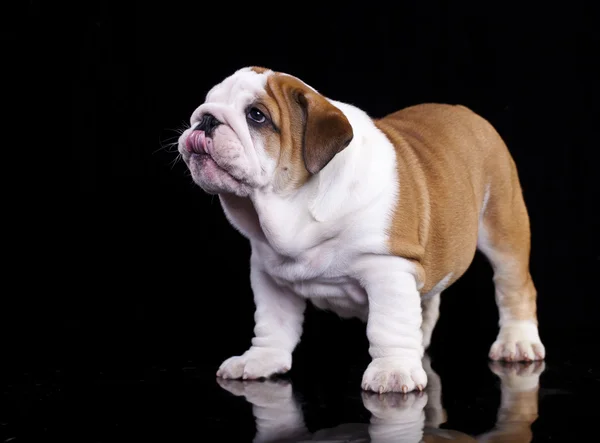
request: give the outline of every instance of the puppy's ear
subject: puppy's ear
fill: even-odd
[[[306,90],[298,93],[297,100],[304,112],[304,133],[302,145],[303,158],[305,166],[309,173],[314,175],[323,169],[330,161],[350,143],[353,137],[353,129],[345,115],[321,95],[315,92]]]

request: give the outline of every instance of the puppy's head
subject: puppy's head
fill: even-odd
[[[284,192],[299,188],[313,175],[318,173],[341,151],[349,144],[353,137],[352,127],[344,114],[322,95],[295,77],[262,68],[253,67],[241,69],[210,90],[204,103],[195,110],[191,118],[191,127],[182,134],[179,140],[179,150],[195,182],[205,191],[212,194],[232,193],[241,196],[247,196],[255,189],[269,189],[275,192]]]

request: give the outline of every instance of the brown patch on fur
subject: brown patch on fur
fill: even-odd
[[[268,71],[270,70],[267,68],[262,67],[258,66],[254,66],[249,68],[251,69],[251,70],[259,74],[261,74]]]
[[[305,117],[303,152],[304,163],[308,171],[312,174],[316,174],[332,160],[334,156],[348,146],[353,137],[353,129],[344,113],[330,103],[322,95],[310,90],[298,94],[298,100],[303,108]]]
[[[267,151],[277,162],[278,176],[276,180],[280,187],[294,189],[301,186],[314,174],[320,171],[334,156],[348,145],[353,135],[351,126],[344,114],[323,97],[296,78],[276,73],[268,77],[265,96],[260,101],[267,107],[273,121],[278,130],[262,133]]]
[[[409,258],[417,264],[422,278],[421,294],[427,293],[446,276],[452,272],[448,286],[458,279],[470,265],[476,251],[480,217],[488,235],[487,250],[483,251],[493,265],[499,308],[509,308],[513,317],[521,319],[535,319],[535,290],[529,274],[529,220],[523,199],[515,165],[503,140],[488,122],[465,107],[433,104],[425,104],[407,108],[375,121],[376,126],[386,134],[396,148],[400,192],[391,227],[390,248],[393,254]],[[486,189],[490,190],[485,214],[481,214]]]

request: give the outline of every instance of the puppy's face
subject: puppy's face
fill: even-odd
[[[241,196],[248,196],[254,189],[264,189],[284,193],[302,186],[310,177],[323,169],[335,155],[349,144],[353,136],[352,128],[344,114],[323,96],[297,78],[265,69],[253,67],[241,69],[210,90],[204,103],[195,110],[191,118],[191,127],[180,136],[178,148],[195,182],[205,191],[212,194],[224,194],[231,193]]]

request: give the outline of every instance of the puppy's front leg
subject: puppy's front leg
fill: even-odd
[[[421,362],[424,352],[422,341],[420,296],[415,278],[413,264],[399,257],[379,256],[367,259],[361,265],[361,279],[367,292],[369,304],[369,310],[367,326],[367,336],[370,343],[369,353],[373,359],[363,375],[362,388],[380,393],[392,391],[408,392],[415,389],[423,390],[427,383],[427,377]]]
[[[254,335],[252,345],[243,355],[232,357],[223,362],[217,372],[218,377],[237,379],[256,379],[286,372],[291,368],[292,360],[292,352],[299,341],[302,331],[302,326],[306,301],[287,290],[278,286],[257,261],[253,260],[251,266],[251,283],[256,307]]]

